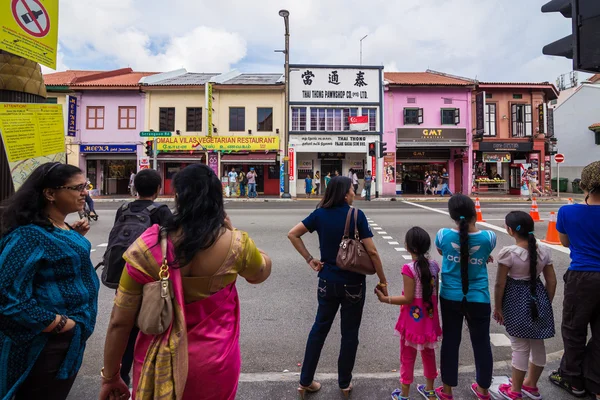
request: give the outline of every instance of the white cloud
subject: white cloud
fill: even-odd
[[[43,74],[47,74],[52,73],[58,71],[64,71],[68,69],[70,69],[69,68],[65,62],[64,57],[65,59],[64,54],[61,50],[61,46],[59,44],[57,54],[57,61],[56,70],[54,70],[50,68],[43,65],[41,65],[42,72]]]
[[[244,70],[256,65],[262,70],[282,71],[282,56],[271,51],[283,47],[283,20],[278,14],[278,9],[287,8],[290,12],[290,62],[303,63],[357,64],[359,60],[359,40],[366,34],[370,35],[363,41],[363,63],[381,65],[403,71],[421,71],[430,68],[454,74],[488,80],[503,80],[554,81],[558,72],[568,72],[568,60],[540,57],[542,46],[561,37],[568,32],[569,21],[559,16],[540,13],[540,7],[546,0],[526,1],[517,0],[493,1],[467,0],[407,0],[392,2],[388,0],[261,0],[195,0],[101,0],[61,0],[60,41],[71,56],[67,61],[71,67],[94,64],[100,69],[109,64],[146,70],[161,71],[184,67],[191,71],[224,71],[239,62]]]

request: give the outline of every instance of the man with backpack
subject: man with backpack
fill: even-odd
[[[172,216],[170,209],[164,204],[155,203],[161,188],[161,177],[157,171],[150,169],[145,169],[135,175],[134,184],[138,197],[135,201],[123,205],[117,211],[114,225],[110,233],[108,244],[103,261],[104,266],[101,277],[104,285],[113,289],[117,289],[122,271],[125,265],[122,255],[134,241],[150,227],[155,224],[164,226]],[[135,325],[131,332],[123,358],[120,373],[122,378],[126,384],[130,385],[131,380],[129,375],[133,364],[134,348],[139,330]]]

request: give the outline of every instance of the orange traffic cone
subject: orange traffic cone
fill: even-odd
[[[550,218],[545,239],[541,240],[542,242],[555,245],[560,245],[561,243],[560,241],[558,232],[556,228],[556,216],[555,212],[550,212]]]
[[[487,222],[483,219],[479,198],[476,198],[475,207],[476,208],[477,222]]]
[[[573,205],[574,203],[572,198],[568,198],[568,205]]]
[[[534,222],[541,222],[543,221],[540,217],[539,211],[536,199],[534,196],[533,198],[530,213],[530,215],[532,218]]]

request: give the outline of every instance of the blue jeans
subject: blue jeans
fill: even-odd
[[[338,382],[340,388],[345,389],[350,385],[352,378],[352,372],[355,362],[359,341],[359,332],[365,299],[365,283],[353,284],[331,283],[319,278],[318,289],[318,308],[316,318],[308,338],[300,379],[300,385],[309,386],[313,381],[322,349],[338,310],[341,305],[341,343],[338,361]]]
[[[94,204],[93,200],[89,194],[85,196],[85,202],[86,202],[90,210],[90,212],[96,213],[94,206]]]
[[[246,185],[242,183],[239,184],[240,190],[240,196],[242,197],[246,195]]]
[[[364,186],[366,193],[365,201],[370,201],[371,193],[371,185],[369,184]]]
[[[443,183],[442,185],[441,196],[443,196],[447,193],[452,196],[452,192],[449,189],[449,187],[447,183]]]
[[[256,187],[256,183],[250,183],[248,184],[249,188],[248,196],[252,198],[258,197],[257,196]]]

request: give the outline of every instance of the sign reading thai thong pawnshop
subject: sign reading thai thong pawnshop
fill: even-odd
[[[397,128],[397,142],[398,146],[446,146],[450,145],[459,146],[467,146],[466,135],[466,129],[462,128]]]
[[[339,152],[343,153],[347,152],[352,153],[366,153],[367,149],[367,143],[375,142],[380,137],[377,135],[338,135],[316,134],[310,135],[290,135],[290,146],[294,147],[297,152],[322,152],[335,153]]]
[[[210,137],[206,136],[175,136],[173,137],[160,137],[156,138],[156,149],[159,151],[189,151],[193,150],[204,151],[275,151],[279,150],[279,136],[214,136]]]
[[[322,104],[333,103],[380,103],[382,83],[381,67],[370,67],[348,68],[341,66],[290,65],[290,103],[318,103]]]

